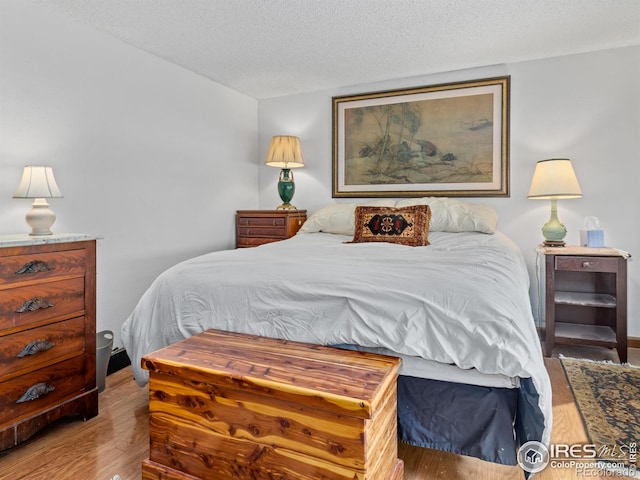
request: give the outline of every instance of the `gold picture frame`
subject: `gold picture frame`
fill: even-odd
[[[510,76],[504,76],[477,80],[346,96],[333,97],[333,197],[413,197],[426,196],[509,197],[509,112]]]

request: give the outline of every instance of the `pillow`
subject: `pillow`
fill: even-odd
[[[355,211],[355,229],[352,243],[373,242],[383,242],[394,243],[411,246],[424,246],[429,245],[428,237],[429,223],[431,213],[428,205],[418,205],[403,208],[368,206],[356,206]]]
[[[473,231],[490,234],[495,233],[498,220],[498,216],[495,209],[487,205],[473,203],[445,197],[426,197],[408,199],[397,202],[396,207],[400,208],[415,205],[420,205],[429,204],[432,215],[429,230],[455,233],[469,231]]]
[[[380,199],[369,202],[364,205],[375,205],[401,208],[417,205],[429,205],[431,213],[429,231],[453,232],[474,231],[490,234],[495,233],[498,219],[497,213],[493,207],[445,197],[424,197],[422,198],[409,198],[396,202],[390,199]],[[305,233],[322,232],[349,235],[354,235],[354,217],[356,205],[348,203],[337,203],[325,206],[312,214],[302,226],[298,233]]]
[[[337,234],[354,235],[354,216],[356,204],[338,203],[328,205],[313,213],[305,222],[297,233],[306,233],[321,232]],[[394,200],[382,199],[369,202],[365,205],[372,205],[394,207],[396,202]]]

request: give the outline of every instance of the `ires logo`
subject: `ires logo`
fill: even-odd
[[[597,459],[597,449],[595,445],[591,444],[579,445],[553,444],[548,448],[540,442],[536,441],[529,441],[522,445],[518,451],[518,463],[526,472],[535,473],[542,471],[549,463],[550,459],[558,460],[589,459]]]
[[[582,476],[593,476],[611,472],[616,476],[628,475],[630,471],[635,475],[637,468],[637,445],[634,441],[628,445],[602,445],[598,446],[594,444],[552,444],[548,447],[537,441],[529,441],[522,445],[518,450],[517,456],[519,465],[528,473],[538,473],[547,467],[564,469],[569,468],[573,469]]]
[[[574,459],[578,458],[583,459],[595,459],[597,456],[597,450],[596,445],[592,444],[577,445],[556,444],[552,444],[549,448],[550,457],[556,459]]]

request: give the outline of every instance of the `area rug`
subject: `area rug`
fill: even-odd
[[[595,445],[598,459],[634,470],[640,470],[640,457],[637,452],[640,441],[640,368],[627,365],[566,358],[560,358],[561,362],[581,415],[591,444]]]

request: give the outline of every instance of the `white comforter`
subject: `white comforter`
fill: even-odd
[[[430,247],[412,247],[383,243],[345,244],[351,237],[324,233],[299,234],[291,239],[254,248],[215,252],[183,262],[167,270],[155,280],[122,327],[122,339],[132,363],[136,381],[142,386],[148,381],[148,372],[140,368],[141,358],[150,352],[211,328],[321,344],[353,344],[368,347],[382,347],[393,352],[507,377],[531,377],[539,394],[539,405],[546,419],[543,441],[548,444],[551,421],[551,389],[532,315],[528,293],[529,279],[520,250],[504,234],[430,232]]]

